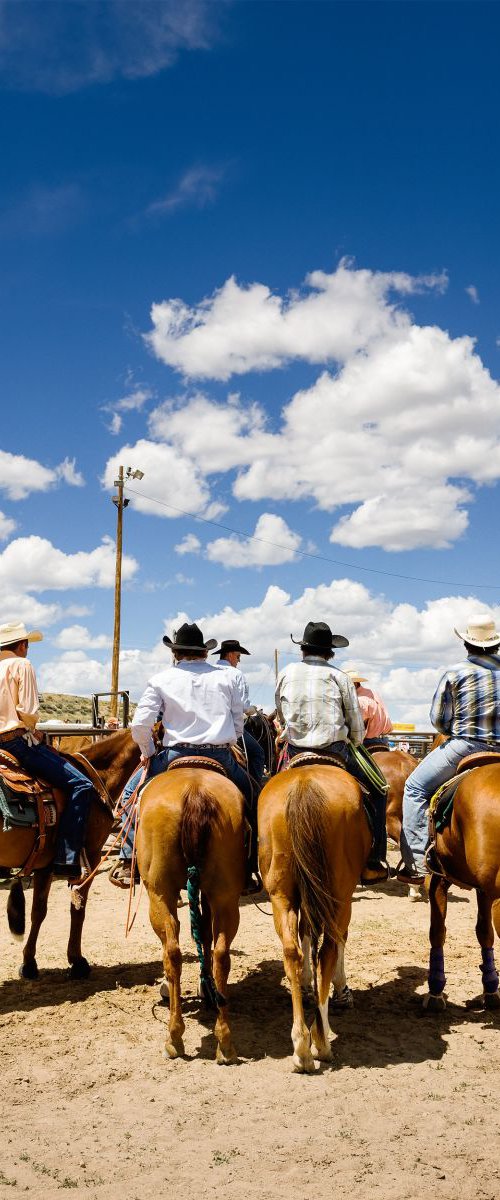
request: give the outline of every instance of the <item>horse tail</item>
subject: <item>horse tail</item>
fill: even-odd
[[[25,899],[22,881],[18,876],[11,885],[7,905],[7,915],[10,932],[16,940],[23,940],[25,929]]]
[[[209,840],[220,819],[220,809],[217,801],[210,791],[197,781],[188,785],[184,793],[180,833],[181,849],[187,865],[187,887],[190,915],[191,933],[196,946],[200,964],[202,993],[209,1007],[218,1009],[228,1003],[216,987],[210,964],[206,964],[203,947],[203,920],[200,899],[201,882],[200,873],[206,854]]]
[[[294,871],[300,895],[300,907],[311,932],[311,951],[313,970],[313,987],[316,1010],[315,1019],[319,1036],[323,1037],[323,1025],[319,1003],[317,975],[319,944],[325,931],[336,941],[343,940],[337,924],[338,904],[333,895],[329,867],[325,850],[328,840],[326,821],[327,796],[321,787],[312,781],[299,779],[291,787],[287,797],[286,816],[291,842]]]

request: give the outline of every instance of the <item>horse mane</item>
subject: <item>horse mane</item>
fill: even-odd
[[[325,849],[329,836],[325,820],[325,814],[328,801],[325,793],[319,785],[310,780],[297,779],[292,785],[288,794],[286,809],[286,817],[291,840],[294,868],[300,895],[301,909],[311,929],[311,940],[317,946],[325,929],[331,939],[343,941],[337,923],[338,904],[332,893],[331,878]]]

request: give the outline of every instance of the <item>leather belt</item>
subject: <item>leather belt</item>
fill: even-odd
[[[0,744],[4,744],[9,742],[21,736],[26,732],[24,727],[18,727],[17,729],[11,730],[0,734]]]
[[[192,751],[201,750],[201,751],[214,750],[229,749],[229,744],[216,744],[208,743],[202,744],[196,743],[176,743],[165,746],[164,749],[171,750],[177,750],[179,749]]]

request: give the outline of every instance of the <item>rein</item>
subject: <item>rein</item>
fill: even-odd
[[[118,844],[123,844],[127,837],[133,820],[136,815],[135,811],[138,794],[146,780],[149,768],[149,759],[143,770],[141,776],[135,789],[130,798],[129,804],[130,812],[123,827],[116,836],[107,851],[100,859],[96,866],[89,875],[71,887],[71,901],[76,908],[80,908],[83,901],[81,894],[83,887],[87,887],[114,850]],[[121,810],[121,796],[113,810],[113,815],[117,818]],[[127,918],[126,935],[132,927],[133,922],[128,927],[128,920],[130,912],[130,900]],[[137,824],[136,820],[134,831],[133,858],[135,854],[135,843]],[[133,873],[131,877],[132,882],[131,889],[132,894]],[[135,858],[133,864],[135,868]]]

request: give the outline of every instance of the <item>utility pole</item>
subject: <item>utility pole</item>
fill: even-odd
[[[275,675],[275,679],[277,682],[279,671],[279,650],[276,648],[274,651],[274,661]]]
[[[111,681],[110,716],[117,717],[118,707],[119,664],[120,642],[121,608],[122,545],[123,517],[123,510],[129,504],[129,500],[123,496],[124,484],[124,467],[119,465],[118,478],[114,482],[118,493],[111,498],[117,509],[116,559],[115,574],[114,614],[114,626]]]

